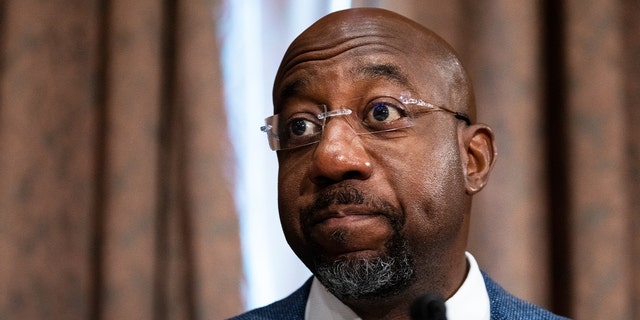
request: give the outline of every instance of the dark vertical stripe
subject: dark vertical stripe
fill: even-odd
[[[109,1],[103,0],[97,2],[96,12],[97,22],[97,29],[96,50],[97,58],[95,106],[96,110],[95,115],[95,150],[94,205],[95,205],[93,218],[91,251],[91,276],[92,288],[90,306],[90,319],[102,320],[103,306],[104,278],[103,269],[105,222],[106,175],[107,155],[107,138],[109,130],[107,118],[108,112],[109,87],[107,73],[110,57],[109,37],[110,10]]]
[[[184,2],[178,4],[178,0],[168,1],[172,4],[168,7],[173,13],[173,20],[171,24],[172,39],[171,74],[172,88],[173,92],[171,97],[173,104],[173,140],[172,148],[173,158],[175,162],[173,166],[175,181],[174,191],[177,193],[175,198],[177,202],[175,208],[174,217],[178,225],[176,229],[176,240],[180,244],[177,258],[181,264],[180,273],[175,275],[179,280],[179,284],[184,285],[180,289],[184,290],[182,294],[186,319],[196,319],[194,288],[195,271],[194,266],[194,246],[192,234],[192,209],[190,204],[191,184],[188,174],[188,166],[192,163],[189,159],[192,153],[189,147],[189,141],[191,137],[188,133],[189,129],[187,120],[189,112],[189,106],[182,103],[182,92],[178,92],[179,88],[176,82],[182,78],[180,74],[187,71],[177,69],[186,67],[180,63],[186,61],[185,57],[178,57],[178,51],[184,55],[190,54],[179,40],[177,36],[186,36],[178,31],[183,26],[186,22],[179,19],[184,16],[183,7],[191,4]]]
[[[178,211],[175,217],[179,225],[177,229],[179,240],[178,240],[181,245],[179,253],[183,267],[180,271],[185,273],[179,275],[184,285],[182,295],[187,319],[196,319],[195,312],[194,280],[195,278],[194,256],[195,252],[194,247],[192,226],[193,212],[190,202],[191,186],[192,181],[189,180],[187,168],[192,163],[189,158],[192,153],[189,149],[187,139],[191,138],[187,133],[188,130],[186,118],[187,119],[185,108],[188,106],[181,105],[181,108],[176,108],[175,117],[175,121],[178,125],[177,132],[177,142],[175,146],[177,152],[176,157],[176,165],[177,189],[178,195],[177,199]]]
[[[640,1],[623,1],[621,5],[623,20],[622,30],[623,56],[623,67],[620,71],[624,73],[623,82],[625,86],[626,127],[628,128],[627,155],[628,170],[627,181],[629,200],[629,218],[628,231],[631,236],[629,245],[630,249],[631,263],[630,269],[631,291],[627,296],[628,302],[632,307],[631,312],[640,318],[640,276],[636,270],[640,270],[640,258],[637,253],[640,252],[640,215],[640,197],[636,196],[640,193],[640,135],[640,40],[638,36],[640,32]]]
[[[570,315],[572,311],[570,295],[572,286],[571,269],[571,257],[570,253],[571,243],[569,221],[571,209],[570,200],[568,169],[568,131],[566,125],[568,120],[567,99],[567,82],[564,10],[563,1],[551,0],[544,0],[542,6],[543,25],[542,36],[542,55],[543,87],[546,93],[542,100],[545,112],[547,156],[546,163],[548,183],[547,188],[548,204],[549,242],[551,281],[549,296],[552,310],[563,315]]]
[[[169,233],[168,222],[170,211],[172,207],[172,198],[174,175],[172,163],[174,154],[173,149],[174,137],[172,123],[174,118],[175,84],[175,56],[176,36],[175,32],[176,26],[176,0],[165,0],[162,4],[163,15],[162,28],[161,86],[160,117],[159,121],[157,165],[157,182],[158,206],[155,239],[155,252],[156,256],[154,266],[154,319],[161,320],[167,318],[167,310],[168,283],[169,279],[168,270],[169,254],[168,256],[169,244],[168,237]]]

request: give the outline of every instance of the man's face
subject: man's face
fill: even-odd
[[[468,197],[465,190],[458,135],[464,123],[446,112],[433,112],[417,116],[412,127],[381,134],[357,134],[359,121],[366,121],[370,115],[367,103],[377,96],[408,96],[437,105],[450,107],[457,102],[453,97],[447,75],[438,58],[413,51],[414,47],[392,33],[364,35],[355,41],[338,41],[334,44],[301,51],[300,58],[286,67],[280,76],[275,88],[276,112],[286,119],[295,117],[298,112],[311,112],[319,105],[326,105],[328,111],[349,108],[354,112],[346,117],[334,117],[327,120],[320,142],[294,149],[279,151],[279,207],[282,226],[288,242],[294,251],[313,273],[338,297],[350,299],[381,297],[399,292],[412,285],[417,274],[437,274],[466,239]]]

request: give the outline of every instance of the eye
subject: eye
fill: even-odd
[[[292,138],[314,135],[321,132],[321,126],[307,119],[303,118],[295,118],[290,121],[287,125],[288,135]]]
[[[391,129],[397,125],[397,120],[401,122],[406,116],[406,111],[399,102],[395,102],[386,100],[375,100],[370,103],[364,116],[363,122],[369,127],[375,130],[384,130]]]

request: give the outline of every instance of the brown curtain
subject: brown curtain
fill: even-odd
[[[486,271],[512,292],[565,315],[580,319],[640,319],[640,167],[640,2],[636,0],[490,1],[460,0],[451,1],[417,0],[357,1],[354,5],[386,7],[407,15],[434,29],[452,44],[463,58],[474,80],[480,120],[494,127],[498,145],[498,160],[488,186],[475,200],[470,248]]]
[[[164,1],[0,0],[0,319],[219,319],[241,312],[240,292],[241,265],[237,223],[232,197],[233,166],[226,126],[216,25],[222,13],[221,1],[187,0]]]
[[[241,265],[237,223],[232,198],[233,165],[226,129],[216,25],[224,10],[220,0],[113,1],[55,0],[0,0],[0,319],[220,319],[240,312]],[[460,52],[474,80],[481,121],[493,125],[500,155],[489,185],[475,200],[470,248],[484,269],[510,291],[562,314],[579,319],[640,319],[640,166],[640,4],[637,0],[487,1],[461,0],[354,0],[354,5],[382,6],[405,14],[436,30]]]

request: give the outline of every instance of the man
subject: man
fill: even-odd
[[[302,288],[279,302],[241,315],[236,319],[409,319],[412,303],[428,292],[445,298],[448,319],[555,319],[559,317],[508,294],[481,271],[472,255],[466,252],[472,196],[485,186],[496,156],[493,133],[488,126],[476,122],[475,102],[470,81],[453,49],[433,32],[402,16],[381,9],[359,8],[332,13],[312,25],[293,42],[284,56],[276,77],[273,90],[274,116],[267,118],[266,132],[279,160],[279,208],[281,222],[288,244],[314,275]]]

